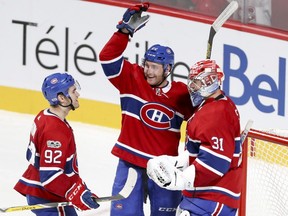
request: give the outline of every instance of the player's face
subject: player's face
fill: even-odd
[[[197,79],[194,79],[189,82],[188,83],[188,88],[190,93],[192,93],[196,92],[202,87],[202,83],[201,80]]]
[[[153,62],[147,61],[144,64],[144,74],[149,85],[152,86],[156,86],[163,81],[164,77],[164,72],[163,65]],[[165,84],[163,85],[167,84],[164,82],[160,85]]]
[[[76,84],[72,86],[68,89],[68,91],[69,95],[72,101],[72,106],[73,105],[75,109],[79,107],[79,103],[78,99],[80,95],[78,91],[79,89],[80,91],[80,87],[78,87],[78,83],[76,86]],[[71,101],[69,101],[70,102],[71,104]]]

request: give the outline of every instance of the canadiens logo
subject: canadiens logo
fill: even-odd
[[[119,204],[116,204],[115,208],[116,206],[116,209],[123,209],[123,205],[121,203],[117,203]]]
[[[174,117],[174,111],[168,108],[167,107],[157,103],[146,103],[148,104],[144,104],[140,111],[140,117],[143,122],[147,125],[153,128],[161,130],[165,130],[171,128],[171,121]]]
[[[61,146],[61,142],[60,141],[56,141],[48,140],[47,143],[47,147],[54,148],[60,148]]]
[[[58,83],[58,79],[57,78],[53,78],[50,82],[51,84],[55,84]]]
[[[78,174],[79,170],[78,172],[78,167],[77,154],[75,153],[74,157],[73,155],[72,167],[74,172]]]

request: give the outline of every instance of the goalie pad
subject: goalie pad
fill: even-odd
[[[149,3],[147,2],[144,3],[135,5],[135,6],[128,8],[124,14],[122,19],[118,24],[116,27],[124,33],[123,30],[123,29],[127,29],[128,32],[131,37],[133,37],[133,34],[140,29],[145,26],[145,24],[149,21],[150,17],[149,15],[141,16],[143,11],[147,11],[149,7]]]

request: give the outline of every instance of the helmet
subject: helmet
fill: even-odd
[[[69,97],[68,89],[75,84],[75,82],[74,78],[70,75],[66,73],[55,73],[46,77],[43,82],[42,87],[42,92],[45,98],[49,101],[50,105],[58,105],[59,102],[57,97],[61,92],[64,96]]]
[[[164,66],[164,70],[166,69],[167,65],[171,65],[171,68],[173,68],[174,64],[174,54],[173,50],[169,47],[165,46],[162,46],[158,44],[156,44],[149,48],[145,53],[144,58],[144,62],[147,61],[149,61],[161,64]]]
[[[220,86],[224,78],[224,74],[220,68],[216,63],[215,60],[211,60],[207,59],[208,60],[203,60],[198,62],[191,67],[190,72],[188,76],[188,82],[187,86],[192,100],[193,105],[199,105],[202,101],[204,98],[208,97],[216,91]]]

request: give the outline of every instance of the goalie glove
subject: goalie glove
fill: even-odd
[[[145,2],[141,4],[137,4],[127,9],[123,16],[122,20],[120,21],[116,27],[121,31],[121,32],[126,33],[125,30],[126,29],[131,37],[133,37],[133,34],[138,30],[145,26],[145,24],[149,21],[150,15],[142,16],[141,15],[143,11],[147,11],[149,7],[149,2]]]
[[[166,156],[160,156],[149,160],[147,164],[147,173],[148,177],[154,181],[158,186],[171,190],[193,190],[194,186],[195,172],[195,166],[193,165],[187,167],[182,171],[173,165],[169,159],[172,159],[176,157]]]
[[[160,157],[167,157],[176,168],[182,171],[188,167],[189,165],[189,153],[186,149],[185,151],[181,153],[177,156],[169,156],[165,155]]]
[[[97,198],[98,198],[95,194],[91,193],[89,189],[86,186],[84,182],[80,179],[75,183],[73,184],[71,188],[67,191],[65,196],[67,200],[73,204],[77,209],[82,211],[91,209],[95,209],[99,207],[100,205],[94,200]]]

